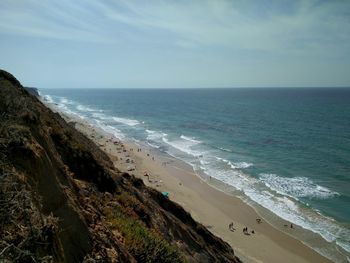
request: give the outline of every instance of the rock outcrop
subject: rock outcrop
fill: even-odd
[[[90,140],[64,121],[59,114],[54,113],[22,87],[19,81],[9,73],[0,69],[0,262],[240,262],[229,245],[213,235],[202,225],[198,223],[179,205],[165,198],[158,192],[145,186],[141,180],[117,170],[107,155]]]

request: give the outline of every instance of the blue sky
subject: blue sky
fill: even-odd
[[[258,0],[168,1],[131,1],[35,0],[0,0],[0,68],[10,71],[24,84],[41,88],[136,88],[234,87],[350,86],[350,1],[277,0],[273,1]]]

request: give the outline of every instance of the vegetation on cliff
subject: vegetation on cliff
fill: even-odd
[[[0,70],[0,262],[240,262],[229,245],[213,235],[202,225],[194,221],[190,215],[178,205],[165,198],[158,192],[145,186],[142,181],[126,173],[122,173],[115,168],[107,155],[92,142],[64,121],[61,117],[44,106],[36,97],[29,94],[11,74]]]

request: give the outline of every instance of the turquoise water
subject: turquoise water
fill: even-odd
[[[55,103],[61,110],[76,114],[89,120],[119,138],[140,141],[191,164],[195,170],[205,173],[239,190],[246,198],[287,220],[319,234],[341,253],[349,255],[350,245],[350,89],[267,89],[172,89],[168,90],[136,89],[93,90],[73,89],[41,90],[42,95],[46,101]]]

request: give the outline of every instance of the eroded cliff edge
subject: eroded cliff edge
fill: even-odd
[[[107,155],[92,142],[64,121],[58,114],[54,113],[26,91],[15,77],[5,71],[0,70],[0,258],[0,262],[240,262],[229,245],[209,232],[204,226],[194,221],[190,215],[180,206],[165,198],[158,192],[145,186],[142,181],[126,173],[122,173],[115,168]]]

